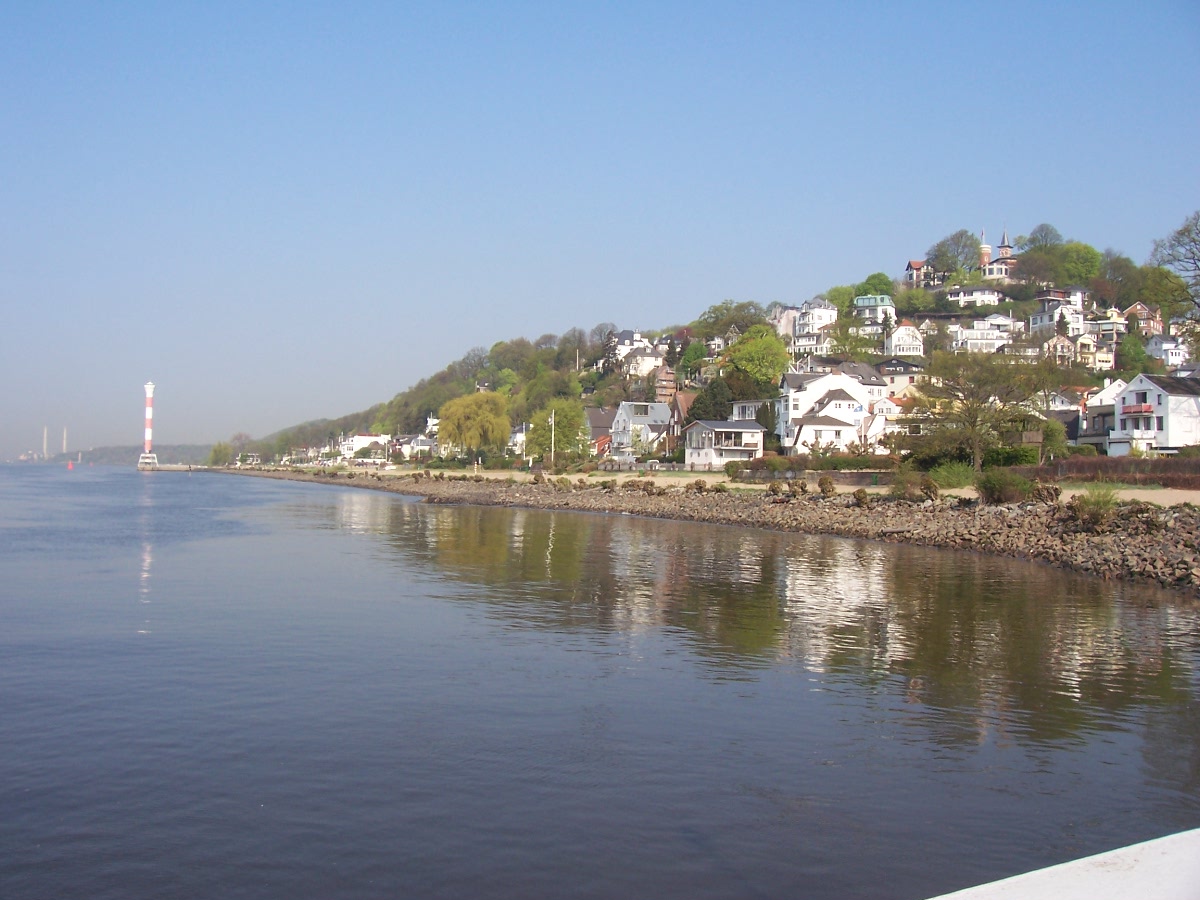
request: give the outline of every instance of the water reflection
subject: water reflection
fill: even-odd
[[[1182,741],[1193,781],[1200,779],[1200,717],[1195,712],[1200,666],[1200,614],[1185,598],[1143,587],[1107,583],[1036,565],[918,548],[599,515],[423,505],[365,492],[347,492],[332,506],[303,509],[306,520],[326,509],[334,527],[376,534],[406,567],[487,588],[468,595],[507,622],[559,631],[577,629],[627,632],[658,630],[681,636],[714,677],[751,677],[768,666],[795,665],[921,713],[921,727],[946,746],[985,743],[1069,742],[1103,722],[1113,728],[1145,705],[1187,707],[1173,740]]]

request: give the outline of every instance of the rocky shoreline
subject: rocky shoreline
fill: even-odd
[[[1055,501],[993,506],[952,498],[912,502],[875,494],[867,497],[775,494],[759,490],[712,490],[693,486],[666,487],[634,478],[625,482],[557,479],[543,483],[462,476],[433,477],[364,473],[318,473],[242,469],[240,474],[333,484],[421,496],[429,503],[499,506],[621,514],[940,547],[1038,561],[1104,578],[1153,583],[1197,599],[1200,595],[1200,509],[1189,505],[1161,507],[1142,502],[1122,503],[1111,521],[1097,528],[1080,521],[1069,505]]]

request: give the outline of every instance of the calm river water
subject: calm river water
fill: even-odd
[[[0,896],[7,898],[534,898],[918,898],[1200,825],[1200,613],[1176,596],[1085,579],[1034,565],[911,548],[609,516],[427,506],[391,494],[209,474],[147,473],[101,468],[0,467]]]

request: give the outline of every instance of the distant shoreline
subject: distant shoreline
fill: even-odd
[[[421,497],[432,503],[608,513],[747,527],[784,532],[825,535],[962,550],[1040,562],[1102,578],[1155,585],[1200,600],[1200,509],[1190,505],[1163,507],[1139,501],[1126,502],[1106,529],[1095,533],[1078,524],[1063,503],[1030,503],[1006,506],[962,505],[956,496],[925,503],[904,502],[874,493],[865,509],[848,493],[825,498],[812,494],[791,499],[773,497],[761,490],[697,491],[683,486],[660,477],[652,493],[645,492],[646,479],[622,479],[638,487],[601,488],[599,479],[574,479],[569,490],[550,481],[540,484],[501,477],[447,476],[444,480],[387,472],[313,473],[292,470],[218,469],[209,471],[383,491]]]

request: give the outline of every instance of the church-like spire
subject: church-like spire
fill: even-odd
[[[1006,226],[1003,232],[1001,244],[998,246],[1003,247],[1011,247],[1008,236]]]

